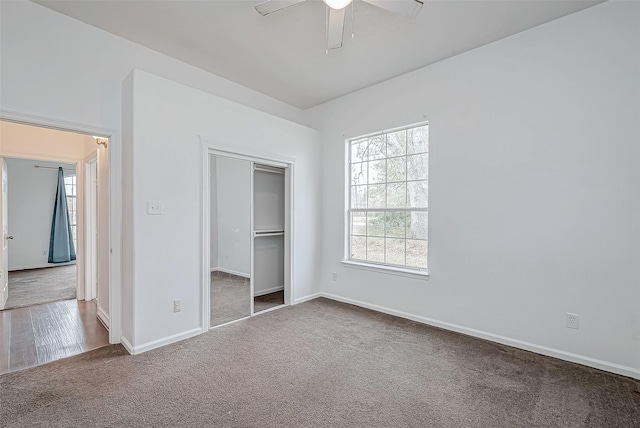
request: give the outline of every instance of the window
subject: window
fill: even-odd
[[[348,140],[349,199],[348,212],[348,261],[427,271],[428,229],[428,125],[423,123],[406,128]]]
[[[67,204],[74,246],[77,250],[76,226],[77,216],[76,193],[76,174],[70,175],[64,177],[66,197]]]

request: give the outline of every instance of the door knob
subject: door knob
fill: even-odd
[[[11,236],[7,236],[8,241],[9,240],[13,240],[14,238],[14,236],[10,235]]]

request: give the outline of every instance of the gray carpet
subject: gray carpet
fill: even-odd
[[[210,324],[211,327],[219,325],[245,317],[250,316],[250,284],[249,279],[217,271],[211,273],[210,294],[210,307],[211,305]]]
[[[0,376],[0,421],[8,427],[401,427],[640,427],[640,398],[638,382],[612,374],[323,299],[318,299],[225,326],[188,340],[131,357],[118,344],[20,372]]]
[[[62,300],[76,299],[76,285],[77,281],[75,264],[57,267],[14,271],[9,272],[8,278],[9,286],[9,295],[5,309],[10,309],[42,304]]]

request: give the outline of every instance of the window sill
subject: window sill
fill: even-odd
[[[371,271],[386,274],[401,276],[418,279],[427,280],[429,279],[429,271],[418,271],[411,269],[405,269],[397,267],[385,266],[367,263],[358,262],[345,260],[340,262],[346,267],[351,268]]]

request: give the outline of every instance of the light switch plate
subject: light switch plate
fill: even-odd
[[[162,203],[159,201],[153,201],[149,200],[147,204],[147,214],[150,215],[161,215],[163,214]]]

